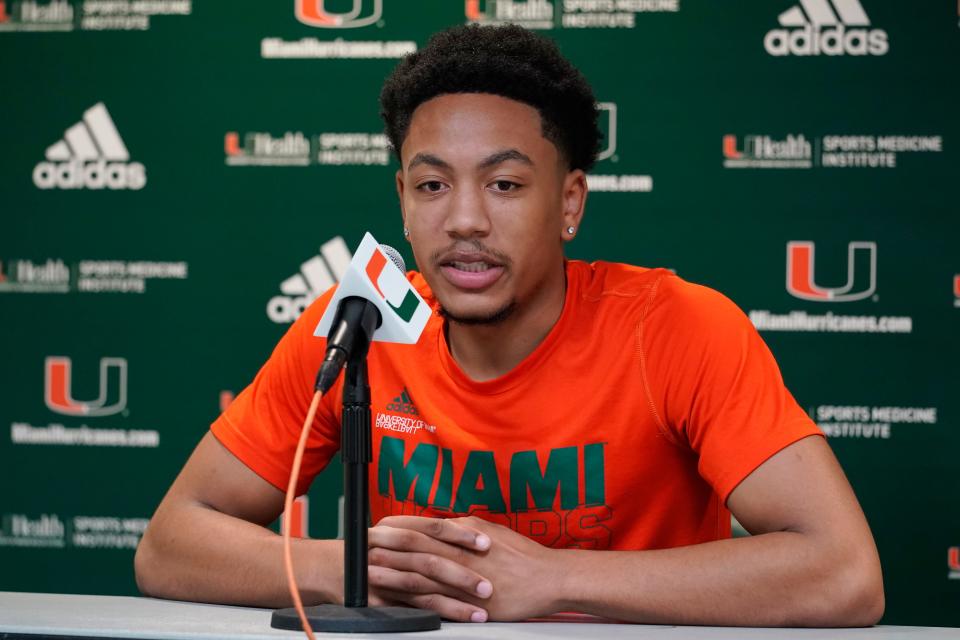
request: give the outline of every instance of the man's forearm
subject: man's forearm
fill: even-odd
[[[283,566],[282,538],[268,529],[198,504],[162,507],[153,518],[137,551],[135,562],[138,587],[146,595],[174,599],[269,607],[293,606]],[[299,588],[305,604],[336,601],[342,592],[342,543],[335,540],[294,540],[292,546],[293,562]]]
[[[867,626],[876,623],[883,610],[883,594],[878,561],[872,553],[847,548],[825,553],[828,546],[795,532],[775,532],[742,539],[723,540],[685,547],[650,551],[597,551],[563,550],[557,552],[566,577],[557,588],[557,608],[636,622],[744,626]]]

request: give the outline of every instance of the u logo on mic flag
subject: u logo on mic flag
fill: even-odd
[[[407,283],[407,290],[400,305],[396,306],[388,299],[379,286],[379,280],[388,261],[381,251],[375,251],[372,255],[364,271],[377,292],[397,314],[400,319],[409,323],[420,304],[413,288]]]
[[[328,334],[341,299],[352,296],[365,298],[377,306],[381,314],[382,321],[372,340],[405,344],[415,344],[431,315],[431,309],[407,279],[401,269],[388,258],[372,235],[367,233],[358,247],[348,268],[314,332],[315,336],[324,337]]]

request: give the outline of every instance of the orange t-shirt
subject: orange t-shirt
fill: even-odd
[[[667,271],[600,262],[567,261],[567,292],[561,317],[542,343],[506,376],[480,383],[467,378],[449,352],[441,318],[434,314],[416,346],[373,343],[368,359],[372,400],[373,463],[369,470],[372,522],[393,514],[445,517],[472,514],[509,527],[548,546],[599,549],[650,549],[680,546],[730,537],[730,517],[724,502],[735,487],[769,457],[795,441],[820,432],[787,391],[773,357],[744,314],[721,293],[686,282]],[[284,491],[326,340],[312,335],[331,296],[330,291],[311,305],[281,340],[265,366],[211,428],[218,440],[262,478]],[[297,489],[302,494],[338,449],[342,378],[323,399],[308,444]],[[437,304],[421,275],[412,272],[407,276],[430,304]]]

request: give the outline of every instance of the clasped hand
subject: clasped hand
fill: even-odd
[[[389,516],[369,530],[369,575],[370,601],[371,605],[402,604],[432,610],[449,620],[474,622],[518,620],[551,614],[558,610],[559,604],[554,594],[563,572],[556,563],[556,551],[541,545],[505,527],[474,517],[442,519],[413,516]]]

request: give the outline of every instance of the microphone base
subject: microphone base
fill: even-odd
[[[315,631],[341,633],[389,633],[427,631],[441,629],[441,619],[436,613],[420,609],[404,607],[347,607],[340,605],[324,604],[304,608],[309,624]],[[295,608],[277,609],[272,613],[271,628],[299,631],[304,630]]]

